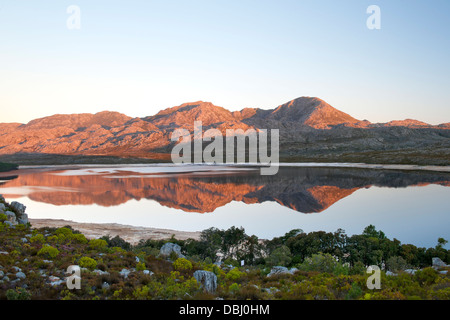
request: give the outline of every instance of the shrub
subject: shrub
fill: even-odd
[[[16,290],[12,289],[7,290],[6,292],[6,296],[7,300],[29,300],[31,299],[31,295],[26,289],[22,288],[17,288]]]
[[[79,261],[79,266],[83,268],[87,268],[91,270],[95,269],[97,265],[97,262],[93,259],[89,257],[82,257]]]
[[[246,274],[245,273],[240,271],[238,268],[235,268],[231,270],[226,274],[226,277],[227,279],[232,281],[236,281],[240,279],[242,275]]]
[[[47,257],[53,259],[59,254],[59,250],[49,245],[45,245],[38,251],[38,255]]]
[[[351,288],[348,292],[346,296],[346,299],[351,299],[349,300],[357,299],[362,296],[363,292],[360,286],[355,282],[353,282]]]
[[[305,260],[299,267],[300,270],[309,271],[314,271],[332,273],[336,267],[338,263],[330,254],[326,254],[321,253],[317,254],[314,254],[310,257],[306,258]]]
[[[229,290],[232,295],[233,293],[233,295],[238,293],[241,287],[239,284],[235,283],[234,283],[230,285],[228,289]]]
[[[422,285],[431,285],[435,283],[438,278],[438,272],[432,268],[428,267],[417,271],[414,276],[415,280],[419,282]]]
[[[101,239],[91,239],[88,244],[88,248],[94,250],[102,250],[106,248],[107,247],[107,243],[105,240]]]
[[[0,213],[0,222],[3,222],[7,220],[7,216],[6,215],[2,213],[1,215]]]
[[[391,271],[393,272],[397,272],[401,270],[404,270],[408,268],[408,265],[406,261],[403,257],[399,256],[393,256],[386,260],[386,268]]]
[[[188,260],[184,258],[177,258],[173,264],[174,269],[177,270],[190,270],[193,268],[192,263]]]
[[[66,227],[64,227],[56,229],[54,233],[57,235],[63,234],[64,235],[67,237],[69,237],[73,234],[72,230]]]
[[[72,239],[81,244],[85,244],[89,242],[88,241],[86,237],[82,234],[73,234]]]
[[[43,244],[45,242],[45,238],[44,235],[40,234],[37,234],[35,235],[30,238],[30,242],[33,243],[35,242]]]
[[[146,269],[146,266],[144,262],[138,262],[136,266],[136,270],[138,271],[142,271]]]

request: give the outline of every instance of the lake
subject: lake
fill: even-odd
[[[366,226],[373,224],[390,238],[423,247],[435,247],[439,236],[450,241],[450,172],[441,172],[429,170],[407,170],[395,168],[340,166],[313,164],[283,165],[275,176],[264,176],[253,166],[161,165],[71,166],[22,167],[18,170],[0,174],[0,193],[9,201],[19,201],[27,206],[27,212],[30,219],[62,219],[88,223],[115,223],[127,225],[188,231],[199,231],[212,227],[226,229],[232,226],[244,227],[247,234],[269,239],[280,236],[293,229],[299,228],[307,232],[322,230],[332,232],[342,227],[348,235],[361,233]]]

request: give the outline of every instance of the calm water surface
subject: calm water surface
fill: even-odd
[[[390,170],[359,168],[307,167],[281,167],[276,176],[261,176],[259,170],[249,167],[171,166],[165,165],[143,166],[125,166],[25,167],[11,173],[3,173],[0,177],[0,193],[9,201],[18,201],[25,204],[30,219],[64,219],[78,222],[113,223],[188,231],[198,231],[213,227],[224,229],[234,226],[243,226],[248,234],[254,234],[261,238],[270,238],[282,235],[295,228],[300,228],[307,232],[321,230],[333,232],[342,227],[348,235],[362,232],[367,225],[373,224],[390,238],[396,238],[402,242],[427,247],[436,246],[438,236],[450,240],[450,172]]]

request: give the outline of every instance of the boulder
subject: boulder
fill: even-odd
[[[14,212],[10,211],[6,211],[5,213],[9,222],[10,222],[14,225],[16,225],[17,224],[16,215]]]
[[[437,257],[433,257],[432,260],[432,266],[435,267],[445,267],[447,266],[441,259]]]
[[[131,272],[131,271],[125,268],[124,268],[118,273],[126,279]]]
[[[12,201],[9,206],[14,209],[17,213],[19,215],[25,214],[26,206],[16,201]]]
[[[6,207],[4,203],[0,203],[0,213],[4,212],[3,213],[6,211]]]
[[[194,272],[194,278],[201,284],[205,291],[210,292],[208,293],[213,293],[216,291],[217,287],[217,277],[213,272],[202,270],[198,270]]]
[[[26,277],[25,273],[24,273],[20,271],[15,274],[18,279],[25,279]]]
[[[176,253],[178,257],[183,258],[185,258],[185,256],[181,254],[181,247],[177,244],[172,243],[168,242],[170,243],[166,243],[161,247],[160,251],[160,255],[164,257],[170,257],[171,253],[174,252]]]
[[[292,274],[297,271],[299,270],[295,268],[293,268],[289,269],[285,267],[281,266],[274,266],[271,270],[269,274],[266,276],[270,277],[274,275],[283,274]]]

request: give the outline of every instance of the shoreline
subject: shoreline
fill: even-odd
[[[397,170],[420,171],[450,172],[450,166],[428,165],[400,164],[374,164],[362,163],[340,162],[284,162],[271,164],[272,166],[287,167],[318,167],[341,168],[371,169],[386,170]],[[129,167],[133,168],[146,167],[169,167],[178,168],[182,167],[194,169],[192,167],[209,167],[213,168],[224,167],[247,167],[251,168],[258,167],[266,167],[259,163],[220,163],[216,164],[198,163],[185,164],[163,163],[152,163],[108,164],[79,164],[47,165],[20,165],[17,169],[38,169],[53,168],[57,169],[98,168],[112,168]]]
[[[89,239],[102,237],[108,235],[112,237],[118,236],[133,245],[135,245],[141,240],[145,240],[150,239],[154,240],[169,239],[173,234],[175,238],[181,240],[186,240],[190,238],[199,241],[201,232],[182,231],[167,229],[143,227],[113,223],[89,223],[77,222],[69,220],[59,219],[29,219],[32,228],[53,227],[58,228],[70,225],[75,230],[79,231]]]

